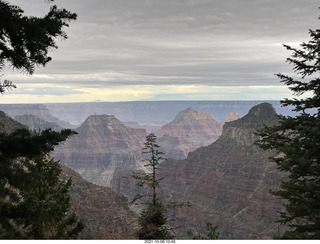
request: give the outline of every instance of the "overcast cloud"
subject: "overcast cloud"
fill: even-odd
[[[58,43],[59,49],[52,52],[53,61],[44,68],[39,68],[33,76],[26,76],[16,71],[4,70],[5,78],[13,80],[19,87],[2,97],[2,102],[63,102],[100,100],[111,101],[169,99],[225,100],[234,99],[281,99],[289,94],[288,89],[280,84],[274,73],[283,72],[291,72],[291,67],[284,60],[291,54],[283,48],[281,44],[297,45],[303,41],[309,41],[308,29],[316,29],[319,25],[319,1],[311,0],[154,0],[55,0],[56,4],[78,14],[78,21],[70,23],[70,28],[66,29],[70,39]],[[50,6],[43,0],[12,0],[8,2],[21,6],[29,15],[43,15]]]

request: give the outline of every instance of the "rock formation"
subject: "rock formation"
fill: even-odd
[[[72,178],[72,184],[70,190],[71,206],[71,210],[76,212],[79,217],[85,221],[85,228],[78,238],[83,239],[135,239],[134,233],[137,226],[137,214],[130,210],[127,203],[128,199],[123,195],[112,190],[111,188],[99,186],[84,180],[81,176],[74,171],[64,166],[62,168],[64,176],[62,177]]]
[[[7,115],[5,112],[1,111],[0,112],[0,133],[7,133],[9,134],[13,132],[18,129],[22,129],[27,127],[17,122]]]
[[[229,112],[226,118],[223,122],[225,123],[227,122],[231,122],[231,121],[239,119],[240,117],[238,112]]]
[[[61,177],[66,179],[72,177],[72,184],[70,190],[71,207],[70,210],[75,212],[85,223],[85,229],[80,233],[79,238],[82,239],[135,239],[134,233],[137,226],[137,215],[128,208],[128,199],[123,195],[114,191],[110,188],[99,186],[84,180],[81,176],[74,171],[62,165],[62,172]],[[18,129],[26,128],[27,127],[17,122],[5,114],[4,112],[0,111],[0,133],[11,133]]]
[[[161,127],[161,129],[156,132],[158,138],[157,143],[161,146],[161,150],[165,153],[165,158],[179,159],[183,159],[187,157],[188,153],[193,151],[199,147],[206,146],[218,139],[221,134],[222,130],[222,124],[215,120],[212,115],[208,113],[204,113],[196,111],[191,108],[187,108],[187,109],[181,112],[177,115],[173,121]]]
[[[46,106],[54,116],[63,120],[67,121],[72,124],[76,124],[80,125],[88,116],[95,114],[99,115],[104,114],[114,115],[120,120],[124,122],[137,122],[142,125],[147,124],[161,126],[172,121],[179,112],[191,107],[196,110],[206,113],[211,113],[217,121],[222,121],[227,117],[228,113],[234,111],[238,112],[241,117],[248,113],[251,107],[252,107],[262,102],[260,101],[140,101],[136,102],[115,102],[79,103],[70,103],[64,104],[60,103],[52,104],[46,104]],[[282,107],[279,101],[269,101],[275,107],[277,112],[285,115],[292,114],[291,108]]]
[[[147,129],[145,130],[149,133],[153,132],[153,133],[157,131],[161,128],[161,126],[151,125],[146,124],[144,125],[140,125],[139,123],[135,122],[124,122],[125,125],[132,128]]]
[[[142,125],[157,126],[161,126],[172,121],[179,112],[191,107],[195,110],[212,114],[216,120],[222,122],[227,117],[228,113],[236,111],[241,117],[248,113],[250,108],[262,102],[260,101],[140,101],[136,102],[103,102],[81,103],[55,103],[42,105],[40,104],[0,104],[0,110],[6,112],[9,116],[14,117],[17,115],[32,114],[40,118],[50,122],[54,122],[64,128],[75,128],[80,126],[87,117],[95,114],[99,115],[106,114],[113,115],[123,122],[136,122]],[[287,107],[282,107],[279,101],[270,101],[278,113],[285,115],[293,115],[291,109]]]
[[[60,160],[62,164],[67,166],[79,173],[85,179],[96,184],[104,186],[109,186],[115,170],[120,167],[132,166],[136,169],[140,167],[140,161],[142,157],[142,151],[147,133],[145,129],[136,129],[125,126],[122,122],[112,115],[94,115],[87,118],[81,126],[74,130],[79,134],[73,136],[62,145],[56,148],[53,154],[55,158]]]
[[[280,200],[269,194],[269,189],[275,189],[279,186],[280,180],[284,177],[268,159],[274,153],[261,150],[254,142],[259,139],[254,133],[265,125],[272,125],[277,123],[276,113],[271,104],[263,103],[252,108],[247,115],[240,119],[231,122],[225,123],[221,137],[211,145],[199,149],[189,154],[188,158],[184,160],[169,160],[163,163],[159,169],[159,177],[165,177],[162,187],[167,194],[168,199],[182,201],[189,201],[193,206],[175,211],[176,225],[185,227],[179,230],[185,235],[187,229],[203,231],[207,221],[217,225],[222,239],[248,239],[261,238],[269,239],[280,231],[280,227],[274,222],[278,219],[277,211],[281,210],[282,204]]]
[[[18,115],[13,118],[16,120],[16,121],[26,126],[31,130],[36,131],[40,131],[51,128],[52,130],[57,131],[62,131],[60,130],[64,129],[57,124],[52,122],[48,122],[40,118],[33,115]]]
[[[67,122],[64,121],[53,116],[45,105],[39,104],[0,104],[0,110],[4,111],[6,113],[11,117],[13,118],[19,115],[31,114],[46,121],[55,123],[64,128],[75,128],[75,127]]]

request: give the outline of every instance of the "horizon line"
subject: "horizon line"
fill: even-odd
[[[0,103],[2,105],[6,105],[25,104],[65,104],[94,103],[126,103],[145,102],[268,102],[266,101],[275,102],[279,102],[283,99],[249,99],[245,100],[239,99],[240,100],[234,99],[230,99],[220,100],[216,99],[210,100],[207,99],[203,100],[179,100],[170,99],[166,100],[142,100],[122,101],[82,101],[76,102],[78,101],[72,102],[47,102],[43,103],[31,102],[30,103],[26,102],[8,103]]]

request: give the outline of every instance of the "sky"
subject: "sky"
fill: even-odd
[[[49,53],[53,60],[44,67],[38,67],[32,76],[7,67],[3,69],[1,78],[13,81],[18,87],[0,96],[0,103],[41,103],[64,102],[170,100],[279,100],[292,95],[289,89],[280,83],[276,73],[292,74],[292,66],[285,61],[292,54],[281,45],[287,44],[297,48],[301,42],[311,40],[307,30],[319,28],[320,3],[316,0],[98,0],[55,0],[56,5],[78,14],[78,19],[65,29],[68,35],[68,40],[56,40],[59,48]],[[46,0],[9,0],[10,3],[21,7],[27,15],[43,16],[51,8]]]

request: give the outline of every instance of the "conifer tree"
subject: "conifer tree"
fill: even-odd
[[[49,49],[57,49],[56,38],[67,39],[67,35],[63,28],[69,26],[69,22],[76,19],[77,15],[68,11],[65,9],[59,9],[56,5],[52,5],[48,13],[43,17],[27,16],[23,14],[24,12],[19,6],[15,6],[4,0],[0,0],[0,72],[7,62],[13,68],[26,72],[33,75],[36,65],[40,65],[44,66],[52,59],[48,54]],[[15,88],[15,86],[11,81],[5,80],[0,83],[0,93],[3,93],[6,89]],[[50,0],[47,2],[54,2],[54,0]]]
[[[34,134],[26,129],[16,130],[13,134],[0,133],[0,164],[1,168],[0,173],[0,239],[75,239],[84,226],[83,222],[78,220],[77,216],[73,213],[69,213],[70,203],[69,194],[69,190],[71,183],[71,179],[66,181],[60,178],[61,170],[61,165],[48,157],[48,156],[55,146],[73,134],[75,133],[70,130],[64,130],[60,132],[56,132],[49,130]]]
[[[193,240],[213,240],[218,239],[219,235],[219,233],[217,229],[217,226],[213,226],[212,223],[209,222],[208,221],[206,225],[207,229],[207,235],[205,236],[198,234],[194,234],[192,230],[187,231],[188,236]]]
[[[277,165],[279,169],[287,174],[287,179],[281,182],[280,189],[276,191],[272,191],[273,194],[286,200],[285,207],[285,211],[280,213],[280,218],[279,222],[288,227],[286,232],[275,238],[292,239],[320,239],[320,128],[320,33],[320,29],[308,31],[312,40],[300,44],[300,49],[294,48],[284,44],[284,46],[294,54],[286,60],[293,65],[294,77],[282,74],[276,74],[286,86],[293,92],[294,98],[281,100],[282,106],[292,106],[297,113],[295,117],[287,116],[279,116],[279,124],[273,127],[266,127],[258,133],[261,137],[260,146],[264,149],[272,149],[279,152],[278,156],[271,158]]]
[[[152,133],[146,137],[146,141],[145,146],[143,153],[146,153],[150,155],[146,165],[148,172],[133,172],[132,177],[138,180],[138,186],[142,187],[145,186],[147,187],[147,192],[145,195],[137,194],[133,200],[133,202],[139,200],[146,199],[140,203],[146,206],[142,211],[138,220],[140,225],[140,229],[138,230],[137,235],[139,239],[172,239],[175,237],[172,233],[168,218],[167,219],[168,210],[171,208],[185,206],[189,206],[189,203],[183,203],[173,202],[165,203],[161,201],[158,195],[160,188],[160,182],[165,178],[157,178],[157,169],[160,164],[164,159],[161,155],[163,155],[163,153],[157,149],[160,147],[156,142],[157,137]]]
[[[69,214],[70,200],[68,194],[71,180],[65,182],[59,178],[61,171],[59,163],[47,158],[54,147],[75,133],[70,130],[64,130],[60,132],[55,132],[48,130],[35,134],[23,128],[10,134],[0,132],[0,239],[64,239],[75,238],[82,229],[83,224],[74,213]],[[64,9],[60,9],[55,5],[51,6],[49,11],[44,17],[26,16],[21,8],[13,5],[4,0],[0,0],[0,72],[7,63],[12,67],[30,74],[34,74],[35,66],[44,66],[52,59],[48,55],[48,50],[57,48],[56,38],[66,39],[67,35],[62,28],[68,27],[69,22],[76,19],[77,15]],[[0,94],[16,86],[9,80],[0,81]],[[55,0],[47,0],[51,3]],[[4,77],[0,73],[0,78]]]

